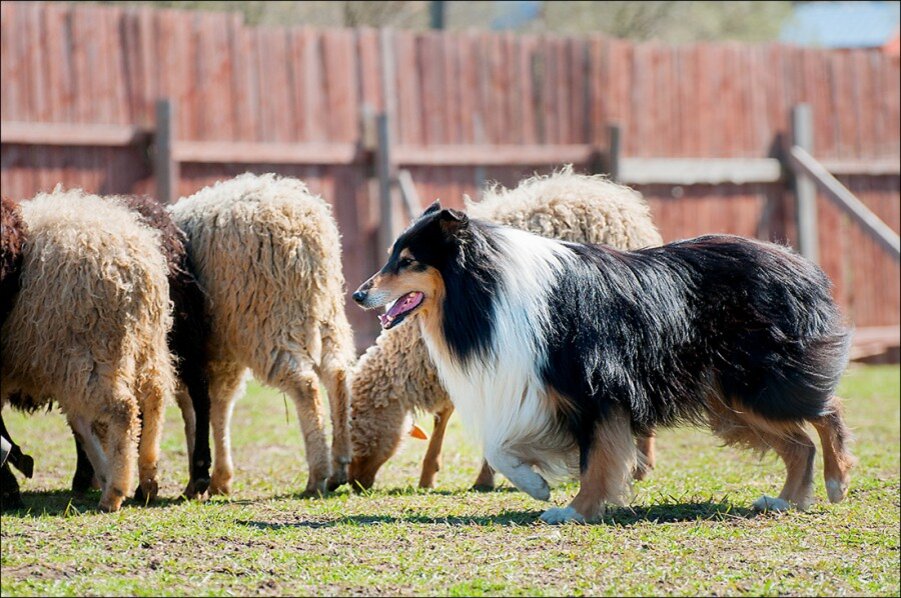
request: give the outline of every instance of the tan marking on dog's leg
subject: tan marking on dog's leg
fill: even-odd
[[[542,520],[548,523],[560,523],[568,521],[581,522],[592,522],[604,517],[606,503],[621,504],[629,494],[631,476],[636,460],[636,450],[628,415],[620,409],[611,411],[604,420],[597,425],[594,441],[590,450],[587,465],[581,473],[579,492],[565,509],[551,509],[542,515]]]
[[[450,416],[453,414],[454,408],[451,403],[446,407],[434,414],[434,426],[432,436],[422,463],[421,475],[419,483],[419,488],[433,488],[435,485],[436,477],[441,465],[441,453],[446,430]]]
[[[804,511],[811,503],[813,499],[813,468],[816,451],[813,442],[805,432],[799,426],[795,432],[787,436],[779,436],[766,432],[760,432],[763,441],[781,457],[786,467],[786,480],[779,497],[775,499],[764,495],[754,503],[754,507],[759,510],[786,510],[793,506]]]
[[[308,481],[304,494],[310,496],[320,495],[326,492],[328,479],[331,474],[331,458],[324,427],[324,412],[319,389],[319,379],[311,372],[294,375],[293,379],[285,382],[283,388],[294,401],[304,441],[309,471]]]
[[[825,485],[830,502],[837,503],[844,499],[847,494],[850,482],[850,471],[857,462],[847,447],[851,439],[851,435],[843,419],[843,408],[839,397],[833,397],[830,401],[831,413],[811,422],[820,437],[823,452]]]
[[[638,456],[636,466],[632,473],[635,480],[643,480],[655,465],[655,438],[652,434],[648,436],[639,436],[635,439]]]
[[[230,494],[233,475],[233,466],[230,443],[230,423],[235,401],[243,394],[241,389],[245,369],[235,363],[217,362],[210,365],[210,422],[214,443],[214,467],[209,488],[210,495]]]

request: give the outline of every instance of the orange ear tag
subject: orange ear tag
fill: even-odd
[[[428,440],[429,436],[418,424],[414,424],[410,432],[410,435],[415,438],[422,440]]]

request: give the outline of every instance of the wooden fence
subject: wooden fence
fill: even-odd
[[[814,139],[807,149],[895,231],[899,231],[899,159],[901,143],[899,63],[876,51],[823,51],[778,45],[700,44],[675,47],[594,37],[576,38],[472,32],[460,33],[249,27],[233,14],[23,2],[2,4],[0,112],[2,139],[1,193],[22,199],[61,183],[103,193],[157,193],[153,149],[168,143],[175,171],[167,174],[172,196],[186,195],[218,179],[248,170],[277,172],[301,178],[333,204],[343,236],[345,273],[351,289],[372,272],[385,253],[379,237],[379,187],[372,153],[377,137],[374,115],[384,114],[395,166],[405,167],[424,202],[436,198],[460,206],[464,193],[475,197],[485,180],[514,184],[522,177],[570,161],[580,170],[595,170],[610,144],[610,124],[620,125],[621,177],[644,192],[666,240],[722,231],[796,243],[794,196],[785,176],[766,182],[699,183],[674,176],[659,177],[659,158],[741,158],[765,167],[761,159],[783,157],[790,144],[790,107],[803,102],[812,106]],[[899,266],[870,236],[829,202],[818,199],[819,260],[836,283],[836,296],[858,327],[895,326],[899,324]],[[351,306],[347,308],[362,347],[375,335],[374,319]],[[175,109],[169,140],[157,133],[156,101],[165,97]]]

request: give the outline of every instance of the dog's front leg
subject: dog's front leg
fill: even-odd
[[[636,448],[633,440],[629,418],[622,410],[611,410],[604,420],[595,427],[593,437],[579,438],[580,450],[584,454],[580,460],[580,490],[568,507],[562,508],[557,507],[549,509],[540,516],[545,523],[556,524],[569,522],[582,523],[597,521],[604,517],[606,503],[621,504],[630,492],[631,473],[636,463]]]
[[[519,489],[537,500],[546,501],[550,499],[550,487],[544,478],[536,472],[530,466],[515,455],[511,454],[502,447],[495,446],[486,448],[485,453],[486,459],[491,467],[496,471],[502,474]]]

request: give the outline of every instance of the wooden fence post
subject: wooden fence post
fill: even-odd
[[[396,178],[396,166],[391,157],[392,144],[391,124],[387,114],[383,113],[376,116],[376,133],[377,137],[376,156],[376,171],[379,182],[379,193],[380,219],[378,239],[379,246],[377,251],[381,252],[390,247],[396,236],[395,215],[393,194]]]
[[[608,152],[606,162],[606,167],[607,173],[610,179],[615,182],[619,182],[620,178],[621,150],[621,126],[618,124],[611,124],[607,126],[608,136]]]
[[[179,163],[174,159],[173,148],[175,137],[175,105],[170,99],[159,99],[156,104],[156,121],[154,162],[157,200],[165,204],[170,204],[177,200],[178,196],[179,172]]]
[[[815,263],[819,263],[819,251],[816,196],[816,187],[810,177],[805,174],[795,173],[793,184],[796,197],[796,216],[798,232],[798,246],[801,254]],[[809,153],[813,154],[813,126],[810,106],[806,104],[800,104],[792,107],[791,120],[792,143]]]

